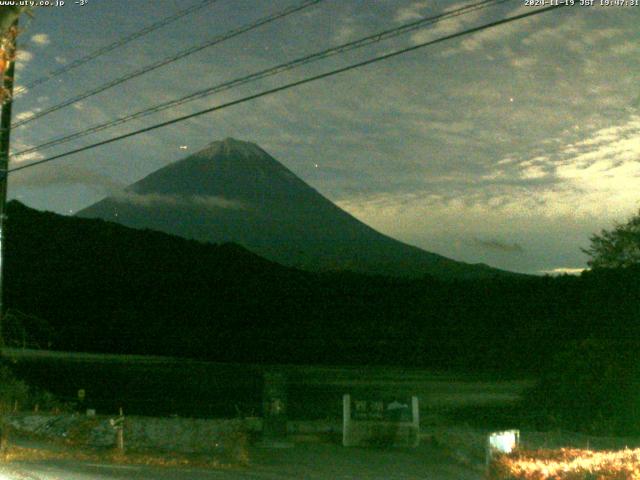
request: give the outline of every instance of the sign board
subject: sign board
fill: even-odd
[[[417,446],[419,442],[419,406],[417,397],[403,398],[399,397],[374,399],[353,397],[347,394],[343,396],[343,446]]]

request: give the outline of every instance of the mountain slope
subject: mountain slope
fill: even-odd
[[[501,272],[483,265],[471,265],[459,262],[410,246],[379,233],[342,210],[296,176],[262,149],[251,143],[227,139],[213,144],[203,150],[157,171],[129,187],[121,194],[107,198],[79,212],[77,216],[110,220],[132,227],[158,230],[188,238],[216,243],[235,242],[264,257],[285,265],[311,270],[340,270],[401,276],[419,276],[427,274],[445,278],[486,276]]]

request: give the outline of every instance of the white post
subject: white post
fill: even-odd
[[[124,453],[124,416],[122,407],[120,407],[119,412],[119,417],[110,419],[110,423],[115,430],[116,436],[116,447],[119,452]]]
[[[419,405],[418,396],[411,396],[412,404],[412,422],[413,428],[415,432],[415,438],[414,445],[416,448],[419,444],[420,438],[420,424]]]
[[[122,407],[120,407],[119,412],[121,420],[121,422],[120,426],[118,430],[118,448],[122,453],[124,450],[124,416]]]
[[[343,397],[343,446],[350,446],[349,436],[349,432],[351,427],[351,398],[349,394],[344,394]]]

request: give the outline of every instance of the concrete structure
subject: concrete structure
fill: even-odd
[[[343,398],[343,446],[410,446],[414,447],[418,446],[420,437],[419,414],[419,405],[418,398],[414,395],[406,404],[398,400],[386,401],[379,399],[352,399],[351,395],[345,394]]]

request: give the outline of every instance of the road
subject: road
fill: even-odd
[[[479,480],[483,478],[482,472],[458,465],[438,450],[426,445],[414,450],[347,449],[337,445],[326,445],[308,444],[286,449],[254,449],[251,453],[252,463],[250,467],[222,470],[187,468],[163,468],[139,466],[112,465],[70,461],[18,462],[0,467],[0,480],[172,480],[176,479],[187,480],[289,480],[294,479],[317,480],[415,480],[423,479],[436,480]]]

